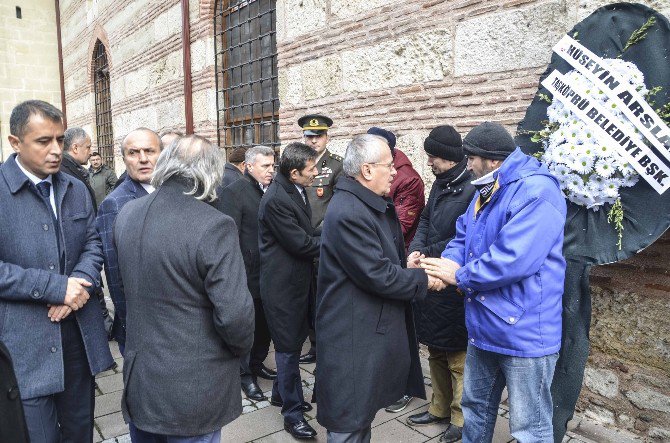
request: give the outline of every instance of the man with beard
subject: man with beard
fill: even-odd
[[[555,177],[536,159],[515,148],[514,140],[500,124],[485,122],[472,129],[462,142],[468,157],[468,169],[472,171],[477,192],[466,213],[458,219],[456,233],[439,258],[424,258],[420,265],[447,284],[457,286],[465,298],[468,344],[465,367],[462,406],[464,418],[463,442],[491,441],[502,391],[507,384],[509,394],[511,435],[519,441],[553,442],[551,383],[561,343],[562,303],[566,262],[562,255],[566,202]]]
[[[219,197],[213,205],[232,218],[236,224],[247,277],[247,286],[254,300],[255,316],[254,342],[250,354],[241,360],[241,383],[243,391],[248,398],[255,401],[261,401],[265,398],[256,380],[256,376],[272,380],[276,379],[276,372],[264,366],[263,362],[268,355],[271,340],[260,294],[260,263],[258,239],[258,211],[262,197],[273,179],[274,171],[274,150],[266,146],[254,146],[245,152],[246,173],[242,178],[222,189]]]
[[[409,416],[406,422],[411,426],[420,426],[443,422],[449,425],[441,437],[440,442],[447,443],[460,440],[463,423],[463,416],[460,404],[462,393],[464,367],[467,344],[463,298],[452,285],[440,292],[429,292],[425,300],[414,304],[415,322],[419,341],[428,347],[431,382],[433,393],[429,409],[425,412]],[[470,183],[471,175],[466,166],[461,137],[453,127],[446,125],[434,128],[424,142],[424,148],[428,156],[428,164],[436,178],[432,186],[428,202],[421,215],[417,231],[409,248],[408,267],[418,267],[420,259],[427,257],[439,257],[448,242],[454,237],[457,218],[465,212],[475,192],[475,187]]]

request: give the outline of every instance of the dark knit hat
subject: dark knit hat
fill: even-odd
[[[514,140],[507,130],[500,124],[489,122],[484,122],[472,129],[466,136],[463,141],[463,148],[466,154],[477,156],[493,160],[503,160],[513,152],[516,148]]]
[[[228,161],[231,163],[239,163],[244,161],[245,159],[245,155],[247,148],[241,147],[237,147],[232,150],[228,155]]]
[[[385,129],[377,127],[372,127],[368,129],[367,134],[377,135],[387,140],[387,142],[391,150],[391,153],[394,154],[395,147],[396,143],[396,137],[394,133]]]
[[[451,125],[444,125],[433,128],[424,142],[424,149],[429,155],[451,161],[460,162],[464,157],[464,153],[462,147],[462,140],[460,135]]]

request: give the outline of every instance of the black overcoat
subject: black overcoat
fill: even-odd
[[[327,210],[323,229],[318,281],[316,316],[316,340],[319,345],[317,356],[318,422],[332,432],[352,432],[369,426],[378,410],[394,402],[404,394],[426,398],[413,320],[411,301],[424,298],[427,288],[427,277],[423,269],[405,269],[404,241],[401,228],[392,202],[375,194],[350,177],[342,176],[338,182],[335,193]]]
[[[262,198],[259,210],[259,244],[261,268],[260,277],[260,285],[261,297],[275,349],[280,352],[299,352],[308,332],[308,302],[313,283],[314,261],[319,255],[320,237],[316,235],[311,223],[311,214],[309,203],[305,204],[296,186],[281,174],[278,174]]]
[[[18,384],[16,379],[10,354],[4,344],[0,340],[0,441],[4,443],[29,443],[28,431],[26,426],[22,404]]]
[[[252,347],[254,328],[254,305],[248,291],[235,226],[229,217],[207,204],[183,193],[193,187],[173,176],[150,195],[128,202],[117,216],[114,235],[127,306],[125,355],[123,372],[124,390],[121,405],[124,418],[144,431],[166,435],[191,436],[214,432],[241,414],[240,371],[240,356],[246,355]]]
[[[465,212],[475,193],[475,187],[470,183],[472,179],[471,175],[465,168],[465,160],[451,170],[446,177],[436,179],[432,186],[427,204],[422,212],[416,234],[408,249],[409,253],[417,250],[428,257],[440,257],[448,242],[454,237],[456,230],[456,222],[459,216]],[[444,291],[429,291],[425,299],[414,304],[414,313],[418,339],[423,344],[444,351],[461,351],[467,349],[467,331],[465,323],[464,297],[456,291],[456,286],[448,286]]]
[[[224,176],[222,182],[222,187],[226,187],[232,184],[244,176],[242,172],[234,165],[230,163],[226,163],[224,171]]]
[[[258,212],[263,193],[258,182],[246,173],[242,178],[222,189],[213,205],[215,207],[233,219],[237,227],[240,245],[246,272],[248,289],[254,299],[260,298],[260,261],[258,240]]]

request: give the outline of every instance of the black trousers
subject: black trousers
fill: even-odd
[[[61,322],[62,345],[64,368],[64,391],[52,395],[23,400],[24,411],[31,442],[36,443],[83,443],[92,441],[94,410],[94,379],[90,370],[83,342],[77,321],[74,319]]]
[[[260,368],[267,357],[268,356],[271,338],[264,311],[261,298],[254,299],[255,317],[255,322],[254,339],[251,351],[247,357],[240,360],[240,369],[242,377],[242,381],[248,383],[253,380],[252,371]]]
[[[275,351],[275,357],[277,368],[277,377],[273,383],[272,398],[281,398],[283,402],[282,413],[285,422],[290,423],[294,423],[304,419],[302,408],[304,401],[300,371],[298,360],[300,352],[283,353]]]

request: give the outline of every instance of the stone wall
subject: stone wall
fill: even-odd
[[[41,99],[61,108],[59,72],[56,31],[55,9],[53,0],[16,0],[11,2],[0,2],[0,161],[6,159],[13,151],[7,140],[9,133],[9,119],[13,107],[21,101],[32,99]],[[16,7],[20,7],[22,19],[16,17]]]
[[[185,108],[184,99],[181,2],[177,0],[132,1],[128,0],[61,0],[61,20],[63,43],[66,100],[69,126],[83,126],[93,136],[94,148],[96,143],[93,74],[92,70],[94,45],[98,38],[105,44],[110,68],[112,119],[115,142],[115,168],[120,172],[124,167],[120,157],[120,142],[127,133],[136,127],[145,126],[160,131],[170,129],[185,131]],[[189,15],[191,27],[191,63],[193,94],[194,127],[195,132],[216,139],[216,98],[214,84],[213,0],[191,0]]]

